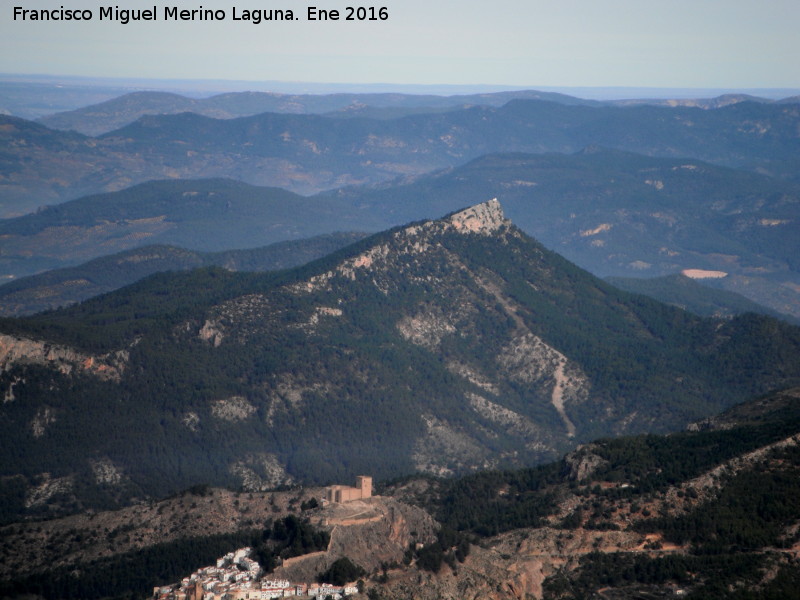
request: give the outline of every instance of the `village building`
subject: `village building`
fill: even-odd
[[[294,583],[287,580],[266,578],[259,581],[260,568],[257,562],[250,558],[251,548],[244,548],[228,554],[218,560],[216,565],[202,568],[182,580],[179,585],[154,587],[153,600],[267,600],[290,597],[308,597],[323,600],[329,597],[338,600],[358,592],[358,588],[354,585],[342,587],[324,583]],[[367,482],[358,482],[371,496],[371,480]]]

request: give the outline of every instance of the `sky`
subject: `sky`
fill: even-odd
[[[92,0],[0,0],[0,73],[126,78],[262,80],[355,83],[486,85],[533,87],[629,86],[633,87],[754,89],[759,88],[800,88],[800,0],[378,0],[377,4],[322,0],[118,0],[116,4]],[[93,20],[49,22],[14,19],[14,6],[28,10],[55,9],[91,9]],[[100,6],[155,10],[158,20],[125,24],[99,19]],[[183,10],[205,8],[225,11],[224,21],[165,21],[164,9],[175,6]],[[297,21],[233,21],[234,9],[240,18],[247,9],[291,9]],[[386,7],[387,20],[344,21],[347,6]],[[340,10],[339,21],[308,21],[307,10],[311,7]]]

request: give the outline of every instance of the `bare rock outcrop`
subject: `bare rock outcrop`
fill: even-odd
[[[310,581],[340,558],[345,556],[368,572],[376,572],[385,564],[400,563],[406,550],[412,542],[424,544],[433,542],[438,525],[425,511],[390,498],[374,497],[369,499],[339,504],[333,503],[322,509],[312,517],[312,523],[331,528],[331,538],[328,550],[288,560],[275,571],[275,577],[288,579],[292,581]]]
[[[242,489],[250,492],[268,490],[279,486],[293,483],[294,479],[286,472],[284,467],[275,455],[267,453],[254,453],[245,456],[230,465],[229,469],[231,473],[240,478]]]
[[[393,233],[391,244],[378,244],[354,257],[342,261],[338,266],[331,270],[290,286],[293,291],[298,294],[310,293],[316,290],[328,289],[330,281],[336,276],[342,276],[354,280],[362,273],[367,273],[400,255],[418,255],[426,253],[432,246],[431,235],[453,232],[465,234],[494,235],[511,222],[505,218],[501,205],[496,198],[481,204],[475,205],[454,213],[441,220],[435,220],[408,226]],[[382,289],[378,281],[372,280],[384,293],[389,293],[389,289]]]
[[[463,232],[478,233],[484,235],[491,235],[498,230],[504,225],[508,223],[505,217],[499,201],[495,198],[487,202],[481,203],[450,215],[446,220],[456,231]]]
[[[211,403],[211,410],[212,416],[218,419],[230,422],[244,421],[251,417],[258,410],[244,396],[233,396],[232,397],[216,400]]]
[[[38,364],[52,367],[65,374],[80,372],[91,374],[102,379],[118,381],[128,360],[128,352],[123,350],[100,355],[92,355],[82,352],[70,347],[6,334],[0,334],[0,371],[9,371],[14,365],[25,364]]]
[[[603,458],[593,452],[593,445],[587,444],[566,455],[563,459],[569,468],[568,479],[575,481],[582,481],[589,477],[602,466],[608,463]]]

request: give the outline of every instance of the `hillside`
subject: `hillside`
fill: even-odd
[[[416,175],[439,168],[451,167],[485,154],[500,152],[574,152],[594,144],[653,156],[690,157],[720,165],[757,171],[779,177],[796,178],[799,141],[796,133],[800,110],[796,104],[739,103],[708,111],[700,108],[573,106],[539,100],[513,100],[500,107],[477,106],[434,114],[413,115],[394,119],[336,118],[322,116],[268,113],[224,120],[187,113],[172,115],[147,115],[124,127],[95,138],[51,130],[37,124],[10,117],[0,117],[0,144],[7,149],[0,170],[0,205],[4,216],[23,214],[43,204],[62,202],[85,194],[116,190],[149,180],[169,178],[227,177],[257,185],[277,186],[299,193],[314,193],[347,185],[380,183],[399,176]]]
[[[336,198],[349,197],[353,203],[400,221],[429,216],[455,209],[458,201],[475,202],[488,195],[499,193],[505,209],[514,222],[527,233],[592,273],[603,276],[652,277],[691,269],[725,275],[714,284],[779,312],[800,317],[799,276],[796,257],[800,255],[796,225],[800,216],[800,188],[795,184],[686,159],[658,159],[593,146],[573,155],[504,154],[484,156],[461,167],[370,190],[354,188],[337,193]]]
[[[723,276],[713,283],[781,313],[800,318],[800,278],[796,257],[800,256],[796,227],[800,219],[800,189],[795,183],[781,182],[761,175],[717,167],[697,160],[652,158],[593,146],[573,155],[500,154],[481,157],[460,167],[373,189],[347,189],[334,194],[338,200],[348,196],[353,203],[399,222],[421,217],[429,218],[457,208],[457,202],[473,202],[498,193],[508,214],[522,230],[579,265],[599,276],[651,277],[692,270]]]
[[[85,600],[131,595],[142,597],[156,587],[171,584],[227,552],[249,543],[264,557],[266,548],[289,548],[293,531],[302,530],[304,538],[328,536],[325,549],[277,561],[268,577],[311,582],[343,557],[362,570],[360,577],[365,593],[355,598],[422,599],[484,598],[493,600],[614,598],[767,599],[795,597],[800,577],[800,541],[796,530],[800,514],[797,504],[800,431],[800,389],[794,388],[755,398],[687,431],[666,436],[641,436],[595,441],[552,463],[533,469],[486,472],[451,480],[411,477],[380,485],[377,498],[320,506],[324,491],[318,487],[266,492],[233,492],[200,486],[169,498],[123,509],[1,527],[0,593],[9,598],[36,592],[47,599],[78,595]]]
[[[91,139],[76,133],[55,131],[33,122],[14,117],[0,115],[0,173],[0,217],[5,218],[23,215],[43,206],[99,191],[120,189],[130,185],[131,179],[121,174],[127,170],[132,173],[141,170],[135,157],[122,157],[99,146]],[[118,176],[113,183],[108,182],[111,172]]]
[[[797,105],[736,104],[713,110],[643,106],[625,108],[609,107],[569,106],[538,100],[513,100],[500,107],[474,107],[438,114],[411,116],[393,120],[333,119],[309,115],[283,115],[270,113],[223,121],[187,114],[168,116],[148,116],[99,138],[119,149],[143,154],[153,160],[170,162],[173,167],[192,168],[182,147],[187,145],[196,152],[191,163],[203,162],[234,152],[243,159],[268,158],[286,160],[311,176],[310,164],[348,175],[349,183],[382,181],[391,176],[428,171],[432,168],[451,166],[490,152],[574,152],[593,144],[654,156],[691,157],[731,167],[770,170],[769,164],[774,164],[773,174],[792,175],[785,167],[793,160],[800,142],[792,130],[800,115]],[[366,166],[358,157],[369,153],[371,164]],[[319,188],[330,187],[316,174]]]
[[[152,276],[134,285],[66,309],[28,318],[1,320],[0,434],[7,440],[2,458],[6,515],[55,514],[91,506],[114,506],[135,497],[163,495],[202,482],[259,490],[290,482],[323,483],[367,472],[381,478],[416,472],[447,475],[494,467],[530,465],[555,458],[578,443],[604,435],[674,430],[754,394],[800,381],[800,329],[755,314],[724,321],[704,319],[609,286],[541,246],[504,218],[498,201],[487,202],[434,221],[416,223],[373,236],[299,269],[270,274],[233,273],[212,269]],[[95,475],[97,463],[114,474],[111,484]]]
[[[332,198],[321,199],[308,198],[277,188],[256,187],[230,180],[202,179],[189,181],[153,181],[114,193],[89,196],[14,219],[1,220],[2,252],[0,262],[5,278],[12,278],[36,273],[48,269],[76,265],[90,259],[146,245],[175,245],[194,251],[212,252],[261,247],[268,244],[344,231],[382,230],[385,221],[353,211],[350,203]]]
[[[329,254],[362,238],[365,234],[339,233],[292,241],[281,242],[258,248],[210,253],[204,253],[171,246],[145,246],[94,259],[76,267],[57,269],[14,280],[0,287],[0,316],[20,316],[70,305],[124,287],[157,272],[187,270],[201,267],[218,266],[231,271],[267,271],[291,268]]]
[[[777,318],[783,318],[796,325],[800,323],[797,319],[777,312],[749,300],[742,295],[706,285],[682,274],[677,274],[654,278],[632,278],[610,277],[605,280],[611,284],[627,291],[644,294],[665,303],[673,305],[701,316],[714,317],[728,317],[749,312],[764,314]]]
[[[644,436],[596,441],[548,466],[523,471],[475,474],[457,481],[426,486],[411,480],[392,489],[408,498],[408,489],[425,490],[418,500],[431,507],[444,526],[476,534],[480,542],[463,563],[443,562],[437,576],[422,577],[415,586],[408,574],[396,573],[383,597],[400,599],[411,593],[423,599],[463,597],[465,591],[483,598],[506,599],[662,598],[678,596],[695,599],[795,598],[800,580],[800,539],[796,533],[800,512],[796,500],[800,462],[800,390],[795,388],[749,401],[692,431],[663,436]]]
[[[800,186],[755,174],[718,167],[697,160],[653,158],[600,147],[590,147],[574,154],[498,154],[483,156],[460,167],[374,188],[349,188],[320,197],[349,197],[353,202],[399,221],[422,217],[430,218],[438,212],[455,209],[459,200],[473,201],[491,191],[501,192],[506,211],[520,227],[550,247],[564,253],[586,268],[601,275],[640,273],[668,274],[680,268],[743,269],[758,261],[766,268],[772,260],[772,270],[782,267],[797,270],[794,229],[800,208]]]

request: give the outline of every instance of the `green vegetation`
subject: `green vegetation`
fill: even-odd
[[[366,574],[365,570],[359,566],[354,564],[351,560],[346,557],[338,559],[324,572],[318,576],[319,583],[329,583],[338,586],[342,586],[346,584],[357,580]]]
[[[677,433],[665,436],[647,435],[633,438],[603,439],[592,445],[591,451],[605,460],[607,464],[591,476],[599,480],[630,483],[634,486],[637,494],[660,491],[694,477],[729,459],[785,438],[800,430],[800,415],[795,414],[792,420],[774,422],[760,426],[742,426],[727,430]]]
[[[674,555],[657,558],[627,553],[607,553],[593,552],[583,558],[578,572],[570,576],[558,575],[546,579],[544,584],[545,598],[549,600],[561,600],[590,598],[597,589],[610,586],[630,589],[634,592],[643,587],[668,583],[684,586],[699,584],[699,588],[691,598],[729,598],[730,596],[720,596],[712,592],[729,591],[728,586],[740,580],[755,580],[766,557],[753,555],[695,556]]]
[[[597,274],[631,276],[635,266],[647,267],[646,274],[663,275],[685,268],[719,268],[719,253],[735,259],[725,269],[748,275],[749,284],[780,291],[780,281],[795,281],[800,250],[793,228],[798,192],[796,173],[797,140],[786,132],[796,131],[797,117],[788,106],[739,104],[711,111],[682,108],[561,106],[550,102],[518,101],[497,109],[478,108],[388,120],[322,118],[315,116],[265,114],[225,122],[189,114],[149,117],[99,141],[47,130],[29,131],[18,123],[19,136],[8,136],[5,148],[24,148],[41,135],[41,155],[16,157],[24,171],[14,179],[42,191],[23,195],[34,199],[46,193],[52,202],[118,186],[121,180],[141,182],[162,177],[167,164],[187,177],[228,176],[257,184],[266,181],[307,191],[340,187],[342,181],[385,182],[400,173],[420,173],[447,166],[454,170],[379,187],[340,189],[308,199],[278,191],[215,181],[156,182],[109,194],[93,196],[92,213],[75,209],[50,210],[8,223],[7,233],[40,231],[46,225],[71,223],[79,227],[112,223],[118,234],[105,231],[119,245],[146,234],[152,242],[218,250],[337,231],[373,231],[421,218],[436,217],[467,204],[484,201],[499,194],[509,215],[523,230]],[[7,237],[2,264],[18,275],[49,267],[39,260],[64,255],[31,243],[23,248]],[[62,157],[106,168],[90,175]],[[127,151],[147,160],[141,171],[132,173]],[[747,128],[756,120],[772,132],[764,137]],[[143,212],[132,211],[130,198],[139,195]],[[383,147],[369,139],[391,139],[400,143]],[[703,160],[748,169],[744,171],[706,164]],[[755,174],[758,167],[785,178]],[[595,235],[579,235],[604,225],[608,227]],[[754,276],[753,269],[766,268],[770,275]],[[293,164],[293,177],[286,177],[286,163]],[[44,181],[65,181],[55,189]],[[73,211],[78,219],[60,219]],[[440,143],[445,134],[454,146]],[[690,135],[684,123],[693,122]]]
[[[639,532],[659,532],[669,543],[688,544],[692,552],[657,555],[594,552],[582,559],[578,571],[561,573],[545,580],[545,599],[588,598],[600,588],[614,588],[608,594],[622,594],[626,597],[657,597],[671,586],[684,589],[692,599],[726,599],[755,600],[797,597],[800,569],[780,552],[800,540],[794,528],[800,517],[797,498],[800,493],[800,451],[793,445],[775,448],[735,473],[722,474],[716,478],[717,489],[701,502],[690,487],[685,493],[691,509],[672,516],[646,514],[634,525]],[[646,498],[654,491],[662,491],[734,458],[800,432],[797,396],[795,391],[775,394],[737,406],[715,420],[729,428],[692,433],[603,440],[587,450],[605,458],[608,464],[591,475],[594,481],[632,482],[630,488],[602,490],[597,485],[591,493],[596,500],[621,494],[633,499]]]
[[[253,549],[253,556],[265,571],[269,573],[279,564],[279,560],[289,558],[327,549],[331,537],[327,532],[317,530],[306,520],[302,520],[292,515],[290,515],[273,523],[272,527],[264,530],[259,539],[254,539],[251,545]]]
[[[667,431],[714,413],[753,394],[800,381],[800,329],[765,317],[747,315],[723,322],[702,318],[608,286],[509,226],[494,237],[431,232],[429,252],[410,252],[401,228],[372,236],[302,267],[273,273],[232,273],[216,267],[153,275],[131,286],[75,306],[22,319],[0,319],[0,331],[71,346],[93,354],[124,350],[128,357],[119,382],[22,363],[0,374],[0,394],[12,391],[18,401],[1,404],[0,435],[11,441],[0,450],[1,477],[23,477],[31,488],[43,472],[92,482],[91,459],[105,456],[125,474],[122,488],[87,482],[32,509],[42,514],[61,514],[91,506],[112,507],[134,495],[161,497],[199,482],[237,487],[230,465],[256,453],[269,453],[297,481],[322,484],[369,472],[378,480],[414,471],[419,445],[439,443],[429,428],[437,422],[468,442],[472,455],[429,449],[434,466],[462,473],[491,458],[500,469],[548,462],[575,445],[617,431]],[[570,439],[552,401],[552,375],[531,377],[499,358],[521,340],[532,343],[535,337],[567,356],[591,393],[591,401],[573,401],[566,406],[578,436]],[[491,533],[534,521],[549,500],[539,496],[538,474],[512,485],[512,498],[525,500],[518,506],[497,498],[475,514],[455,512],[444,521],[453,528]],[[481,410],[465,410],[465,401],[478,396],[536,425],[533,433],[505,425]],[[348,275],[335,273],[339,264],[374,248],[386,248],[385,257]],[[431,346],[401,332],[400,323],[433,322],[442,334]],[[1,506],[10,520],[19,506],[19,478],[4,485]],[[217,406],[232,397],[248,405],[246,417],[220,418]],[[331,272],[324,285],[301,293],[291,286]],[[658,461],[661,442],[645,441],[640,460]],[[457,373],[458,364],[492,384],[490,390]],[[205,325],[219,329],[219,345],[200,336]],[[45,420],[41,435],[35,438],[32,423]]]
[[[92,195],[50,206],[20,217],[0,220],[0,233],[3,237],[3,252],[0,263],[4,273],[18,277],[34,274],[46,269],[72,268],[76,270],[39,276],[32,283],[47,286],[66,276],[84,277],[99,287],[115,287],[135,280],[130,278],[161,270],[213,265],[243,270],[279,260],[286,267],[296,265],[334,250],[342,245],[331,246],[323,238],[310,244],[311,256],[295,240],[317,236],[337,236],[344,231],[375,231],[387,226],[383,219],[355,211],[347,201],[335,198],[321,199],[304,197],[279,188],[254,186],[228,179],[150,181],[115,192]],[[136,251],[145,243],[158,246],[154,256],[137,251],[129,261],[126,256],[103,256],[109,252]],[[91,259],[100,259],[95,263],[79,268],[74,266]],[[268,251],[261,250],[266,244],[283,244]],[[24,284],[10,282],[14,291]],[[165,251],[165,245],[183,248]]]
[[[457,564],[465,561],[470,552],[470,537],[444,526],[437,532],[437,540],[418,549],[413,542],[405,554],[404,561],[407,565],[415,558],[417,566],[421,569],[435,573],[439,572],[443,564],[447,564],[453,571],[457,571]]]
[[[681,274],[652,278],[610,277],[605,280],[619,288],[632,292],[646,295],[665,303],[680,307],[700,316],[713,317],[717,316],[728,317],[749,312],[764,314],[777,318],[782,318],[796,325],[800,324],[800,320],[773,310],[752,301],[739,294],[700,283]]]
[[[167,271],[179,271],[202,267],[214,266],[234,271],[258,272],[290,268],[324,256],[362,238],[363,234],[345,233],[319,236],[302,240],[282,242],[259,248],[211,253],[204,253],[171,246],[146,246],[98,258],[78,266],[48,271],[40,274],[17,279],[0,286],[0,301],[4,316],[19,316],[56,308],[85,300],[131,284],[155,273]]]
[[[576,453],[575,457],[592,454],[604,461],[585,482],[571,480],[570,459],[522,470],[482,472],[451,480],[431,480],[427,507],[442,525],[434,542],[419,547],[412,542],[405,555],[405,565],[414,563],[421,569],[437,574],[445,564],[456,573],[469,554],[470,544],[512,529],[542,526],[544,517],[553,514],[556,504],[571,493],[601,505],[605,499],[645,500],[733,458],[800,432],[800,406],[796,389],[754,399],[712,419],[723,428],[660,436],[650,435],[601,440]],[[641,532],[659,532],[668,541],[691,545],[688,553],[593,552],[582,557],[577,571],[562,571],[548,578],[544,583],[545,600],[589,599],[600,587],[631,597],[657,597],[666,590],[685,589],[691,599],[773,600],[794,597],[800,570],[780,553],[800,541],[792,526],[800,520],[800,450],[792,445],[775,448],[742,470],[717,478],[718,490],[679,516],[645,515],[634,526]],[[292,515],[267,524],[263,531],[247,531],[228,536],[181,541],[84,565],[75,565],[0,583],[0,595],[40,594],[49,598],[97,598],[128,597],[159,584],[175,580],[237,546],[253,546],[256,559],[269,571],[283,559],[327,548],[330,537],[312,527],[307,519]],[[363,569],[349,559],[337,560],[319,580],[339,584],[365,576]],[[199,497],[210,493],[207,485],[195,485],[185,492]],[[583,524],[582,514],[572,521],[565,519],[560,527],[571,530]],[[590,519],[586,529],[608,529],[612,524]],[[630,483],[627,488],[586,485],[593,482]],[[776,576],[757,586],[766,571]],[[315,508],[310,502],[298,506],[303,511]]]
[[[466,476],[445,485],[445,490],[434,514],[445,526],[457,531],[467,531],[482,536],[490,536],[516,528],[539,526],[543,517],[551,513],[554,500],[549,486],[562,481],[563,465],[560,461],[540,467],[515,471],[495,472],[486,471]]]
[[[800,450],[792,448],[774,452],[772,457],[754,468],[737,474],[724,481],[721,491],[710,501],[703,503],[687,515],[672,517],[660,517],[643,522],[640,526],[642,530],[663,532],[665,539],[679,543],[691,543],[697,553],[716,554],[751,551],[766,547],[790,546],[800,539],[797,535],[786,537],[785,533],[788,527],[800,520],[800,507],[797,502],[800,492]]]

